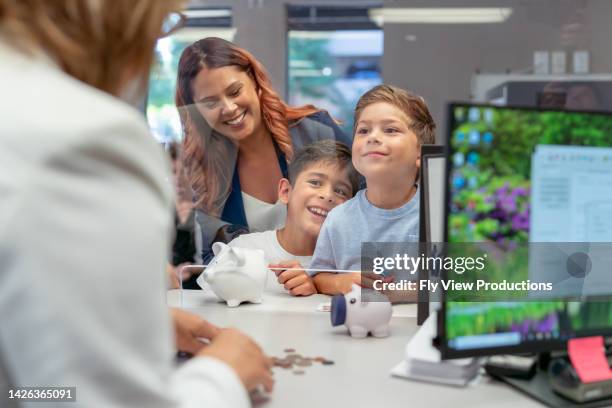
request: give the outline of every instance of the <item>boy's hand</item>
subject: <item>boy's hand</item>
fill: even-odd
[[[312,279],[303,269],[298,260],[289,260],[273,264],[269,264],[268,268],[282,268],[273,270],[277,277],[279,283],[284,285],[285,289],[289,291],[292,296],[307,296],[318,293]]]

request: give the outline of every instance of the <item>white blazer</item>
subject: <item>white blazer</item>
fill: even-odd
[[[165,300],[166,282],[164,268],[169,248],[172,198],[168,164],[161,149],[150,135],[142,115],[128,105],[67,75],[45,56],[26,57],[11,48],[0,38],[0,378],[0,391],[4,402],[7,387],[76,386],[76,403],[66,403],[65,407],[241,407],[250,405],[247,393],[234,372],[225,363],[211,358],[195,358],[177,369],[174,364],[174,350],[170,319]]]

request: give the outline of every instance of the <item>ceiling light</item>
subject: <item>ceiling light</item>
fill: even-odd
[[[236,28],[212,27],[185,27],[172,34],[171,38],[178,41],[189,43],[191,43],[200,39],[208,37],[218,37],[230,41],[234,40],[236,33]]]
[[[189,9],[181,12],[187,17],[193,19],[200,18],[211,18],[232,17],[232,11],[228,9]]]
[[[514,13],[512,8],[445,8],[374,8],[369,10],[369,17],[379,26],[386,24],[403,23],[436,24],[499,23],[505,21]]]

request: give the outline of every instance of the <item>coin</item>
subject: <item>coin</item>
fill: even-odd
[[[311,366],[312,364],[311,360],[309,359],[303,359],[296,362],[294,363],[297,365],[301,367]]]
[[[295,369],[293,374],[303,375],[305,372],[297,367],[310,367],[314,362],[318,362],[324,365],[332,365],[336,364],[333,360],[329,360],[322,356],[312,357],[307,357],[300,355],[302,354],[295,353],[295,349],[291,348],[287,348],[284,352],[292,354],[287,354],[284,358],[274,357],[269,357],[275,367],[280,367],[284,369]]]
[[[277,357],[272,357],[272,359],[271,359],[274,366],[285,368],[289,368],[292,366],[292,362],[285,358],[281,359]]]

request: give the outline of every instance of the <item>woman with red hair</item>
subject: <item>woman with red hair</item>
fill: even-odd
[[[313,106],[292,107],[283,102],[274,90],[262,65],[247,51],[226,40],[211,37],[197,41],[184,50],[179,62],[176,98],[184,133],[183,162],[193,191],[198,223],[202,230],[203,257],[205,262],[212,256],[210,245],[217,240],[228,241],[241,232],[276,229],[283,225],[286,215],[286,206],[278,201],[277,190],[280,179],[287,176],[287,161],[291,161],[294,151],[305,145],[324,139],[336,139],[350,146],[352,142],[340,129],[327,113]]]

